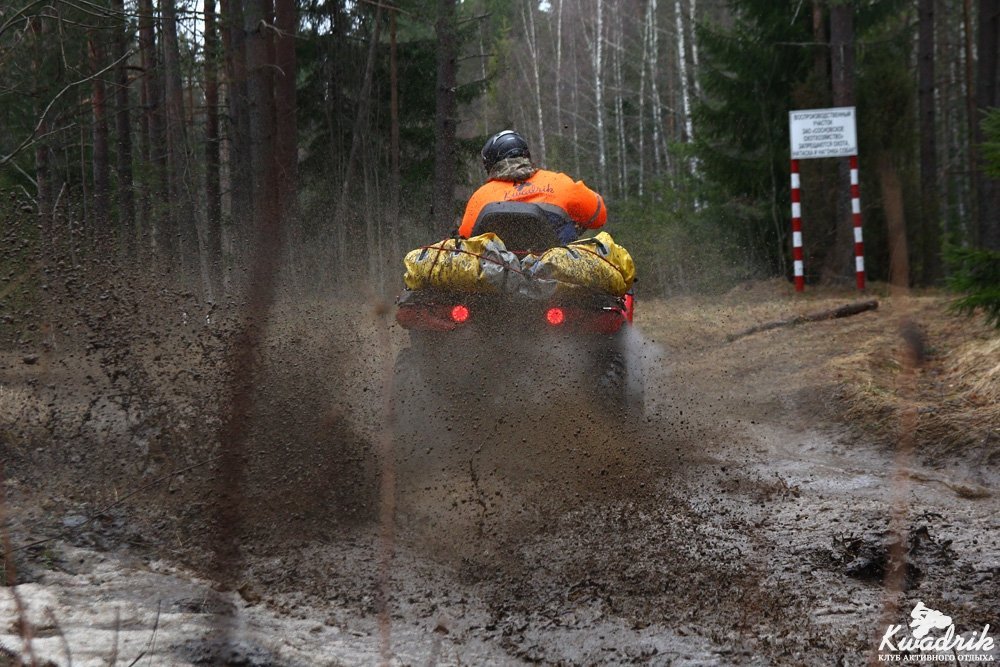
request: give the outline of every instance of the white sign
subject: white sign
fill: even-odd
[[[855,106],[825,109],[799,110],[789,112],[789,119],[791,143],[791,159],[799,159],[841,157],[857,155],[857,139]]]

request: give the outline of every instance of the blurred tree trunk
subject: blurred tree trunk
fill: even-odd
[[[972,0],[963,0],[963,35],[965,71],[965,100],[967,129],[968,133],[967,169],[970,194],[969,201],[969,215],[973,239],[978,241],[981,234],[981,216],[979,194],[982,179],[978,176],[979,165],[977,141],[979,124],[977,119],[976,84],[974,73],[975,63],[972,22]]]
[[[825,15],[823,2],[820,0],[813,0],[812,15],[812,22],[813,40],[817,45],[823,45],[827,43],[826,25],[824,19]],[[828,75],[829,60],[830,50],[821,46],[817,46],[813,51],[813,63],[814,75],[817,81],[821,81],[826,79]]]
[[[342,271],[348,267],[348,231],[355,232],[357,227],[356,211],[351,210],[350,192],[357,165],[361,157],[361,144],[363,137],[367,135],[368,120],[377,49],[380,34],[382,6],[378,5],[375,10],[372,33],[361,88],[359,92],[357,108],[351,138],[351,145],[347,159],[341,191],[334,220],[337,225],[337,250],[338,264]]]
[[[295,40],[297,28],[297,14],[295,0],[275,0],[275,21],[278,33],[275,38],[275,56],[276,66],[275,97],[278,182],[279,207],[287,215],[295,216],[296,208],[295,201],[297,188],[298,156],[296,110],[296,77],[297,67],[295,49]]]
[[[922,224],[921,247],[921,283],[928,284],[936,282],[940,277],[940,229],[938,197],[935,90],[934,71],[934,0],[919,0],[918,69],[918,80],[920,143],[921,218]]]
[[[842,1],[830,6],[830,54],[833,102],[834,107],[854,106],[856,81],[854,7],[852,3]],[[854,243],[853,238],[853,221],[850,191],[850,166],[847,158],[838,158],[836,211],[835,218],[835,249],[827,254],[821,272],[823,282],[854,274],[852,259]]]
[[[1000,45],[1000,0],[979,0],[979,26],[977,50],[978,55],[976,89],[976,105],[974,141],[978,143],[985,141],[980,122],[988,109],[1000,106],[1000,86],[998,82],[998,49]],[[977,168],[979,204],[979,242],[984,248],[1000,251],[1000,182],[986,175],[984,166],[981,162]]]
[[[604,90],[604,80],[603,76],[604,60],[603,48],[604,44],[603,15],[603,0],[596,0],[596,24],[595,33],[591,46],[591,51],[594,80],[595,107],[597,136],[599,185],[601,190],[607,189],[607,147],[605,113],[603,96]]]
[[[564,0],[557,0],[556,20],[555,69],[554,85],[555,105],[556,135],[562,137],[563,123],[562,114],[561,91],[564,74],[562,67],[562,50],[563,38],[562,34],[563,22],[563,8]],[[481,60],[483,70],[482,79],[486,79],[486,63],[485,58]],[[480,43],[482,44],[482,32],[480,32]],[[486,52],[481,47],[481,52]]]
[[[247,73],[246,32],[244,26],[243,0],[220,0],[223,23],[222,36],[225,64],[229,115],[226,126],[226,135],[229,140],[229,157],[228,172],[231,182],[230,199],[234,233],[252,220],[254,209],[254,197],[252,173],[250,137],[251,137]]]
[[[645,195],[645,103],[647,80],[647,64],[643,59],[640,63],[640,80],[638,94],[638,104],[637,125],[638,142],[637,157],[638,161],[637,178],[637,193],[640,199]],[[646,58],[649,51],[649,23],[643,18],[641,32],[641,40],[642,46],[641,51],[642,59]]]
[[[650,69],[650,90],[652,110],[652,134],[654,149],[654,166],[657,173],[670,170],[669,154],[667,150],[668,141],[663,130],[663,109],[658,85],[659,77],[659,69],[658,64],[659,58],[658,39],[659,33],[657,0],[649,0],[645,20],[645,28],[649,34],[649,49],[644,58]]]
[[[138,0],[141,61],[143,71],[142,94],[144,111],[142,124],[149,169],[143,184],[143,208],[150,234],[159,257],[169,263],[176,254],[176,238],[169,221],[169,216],[163,215],[162,208],[167,201],[166,160],[167,152],[164,140],[164,124],[161,103],[161,71],[159,63],[153,8],[153,0]]]
[[[110,176],[109,153],[109,133],[106,96],[106,84],[102,76],[97,76],[91,80],[91,106],[93,122],[92,131],[93,214],[92,231],[99,231],[102,235],[107,231],[110,213]],[[88,32],[88,51],[90,69],[92,76],[105,67],[105,51],[100,37],[95,35],[93,29]]]
[[[902,187],[897,169],[889,152],[882,152],[878,157],[877,161],[883,210],[886,218],[888,244],[890,260],[890,284],[899,287],[908,288],[910,284],[909,258],[904,210]]]
[[[270,0],[247,0],[245,7],[244,25],[246,32],[246,65],[248,80],[251,158],[252,170],[252,182],[255,199],[254,212],[254,226],[257,233],[264,229],[273,228],[279,218],[278,199],[278,180],[276,170],[274,84],[271,35],[266,23],[271,13]],[[276,243],[280,240],[259,236],[257,242],[263,244]],[[256,247],[257,254],[270,252],[267,247]]]
[[[132,173],[132,146],[128,70],[128,63],[126,59],[120,61],[115,68],[115,110],[117,195],[119,222],[119,233],[127,256],[133,257],[135,248],[135,222],[134,189]],[[123,0],[112,0],[111,9],[122,22],[117,27],[115,38],[115,59],[121,58],[129,51],[131,39],[129,19],[125,13]]]
[[[677,46],[678,66],[678,74],[681,96],[681,109],[684,130],[683,141],[689,143],[693,141],[693,125],[691,113],[690,70],[687,55],[684,22],[684,13],[681,0],[675,0],[674,7]],[[694,165],[693,161],[689,163],[693,170]]]
[[[435,30],[437,45],[435,135],[435,171],[433,205],[436,224],[441,231],[451,230],[455,225],[453,190],[455,181],[456,146],[455,141],[457,124],[456,119],[457,59],[458,40],[456,26],[456,0],[438,0],[438,9]]]
[[[193,226],[194,202],[185,181],[189,171],[184,103],[181,76],[176,11],[173,0],[160,0],[161,30],[165,92],[164,99],[167,154],[167,176],[169,196],[169,209],[166,217],[170,219],[170,228],[176,239],[178,255],[182,267],[187,267],[195,249]]]
[[[82,220],[86,222],[90,219],[90,213],[93,207],[91,199],[92,191],[90,180],[93,169],[87,170],[87,147],[86,126],[81,123],[79,138],[79,178],[82,194]],[[93,225],[84,225],[84,233],[93,228]],[[67,146],[66,164],[68,168],[70,162]],[[67,174],[66,182],[72,182],[72,174]],[[56,206],[60,200],[57,195]]]
[[[614,45],[612,62],[615,90],[613,96],[617,136],[618,169],[616,170],[618,179],[618,189],[620,197],[627,197],[629,184],[628,175],[628,143],[626,139],[624,104],[624,98],[625,84],[622,69],[623,53],[625,49],[623,21],[622,16],[623,12],[619,9],[614,14],[614,22],[612,30]]]
[[[33,116],[42,119],[37,128],[38,139],[34,146],[35,173],[37,210],[45,239],[51,240],[51,219],[54,204],[53,179],[49,141],[45,138],[49,130],[48,121],[41,116],[44,108],[40,100],[34,103]],[[36,17],[29,22],[33,47],[32,72],[36,82],[45,81],[45,51],[50,30],[46,18]]]
[[[400,222],[399,218],[400,208],[400,134],[398,90],[399,86],[397,48],[397,12],[393,10],[390,14],[390,163],[390,200],[389,219],[391,244],[390,249],[392,258],[399,257],[401,251],[400,244]]]
[[[216,6],[215,0],[204,0],[204,83],[205,107],[205,196],[206,200],[205,223],[206,252],[209,260],[211,279],[216,288],[221,288],[221,273],[223,262],[221,236],[222,212],[221,208],[218,75],[219,57]]]
[[[538,144],[533,158],[540,164],[546,164],[546,148],[544,118],[544,106],[540,76],[539,61],[542,57],[535,27],[535,7],[537,3],[532,0],[520,3],[520,15],[531,68],[534,97],[534,103],[536,114]]]
[[[690,51],[691,73],[692,79],[691,83],[694,97],[697,99],[702,95],[699,76],[700,67],[697,36],[696,29],[698,22],[698,0],[688,0],[689,4],[689,19],[688,23]]]

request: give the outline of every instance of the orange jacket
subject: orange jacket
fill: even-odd
[[[489,180],[473,194],[467,206],[458,232],[461,237],[468,238],[483,207],[491,202],[510,201],[555,205],[564,210],[573,221],[586,228],[599,228],[606,222],[607,214],[602,197],[590,189],[581,181],[574,181],[565,174],[538,169],[528,180],[517,182],[498,180]]]

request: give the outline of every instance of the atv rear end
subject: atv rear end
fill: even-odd
[[[609,236],[603,241],[591,239],[564,245],[567,231],[573,239],[572,221],[543,206],[513,202],[498,202],[484,207],[469,240],[449,240],[411,252],[407,257],[407,288],[398,299],[397,322],[409,332],[411,346],[401,351],[395,364],[399,403],[414,405],[416,396],[434,396],[462,409],[471,397],[499,402],[507,399],[548,401],[562,389],[579,404],[581,398],[598,406],[640,409],[643,401],[640,369],[630,367],[626,347],[635,305],[629,288],[635,273],[631,258]],[[585,264],[604,277],[600,287],[568,281]],[[612,246],[627,260],[628,272],[617,268],[613,259],[598,252]],[[544,263],[545,258],[559,255],[563,272],[545,272],[557,262]]]
[[[621,297],[597,294],[539,301],[513,295],[483,294],[424,290],[404,292],[398,302],[396,321],[410,332],[410,346],[397,357],[397,381],[401,390],[430,392],[460,403],[465,397],[512,390],[536,393],[543,401],[561,389],[605,407],[640,408],[642,403],[641,373],[627,364],[626,333],[631,325],[634,303],[631,293]]]

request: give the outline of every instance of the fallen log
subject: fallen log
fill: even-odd
[[[769,322],[751,327],[737,333],[728,335],[726,341],[730,342],[749,335],[778,328],[798,325],[804,323],[822,321],[846,317],[877,309],[879,301],[873,300],[854,302],[837,308],[804,315],[796,316],[788,319]]]

